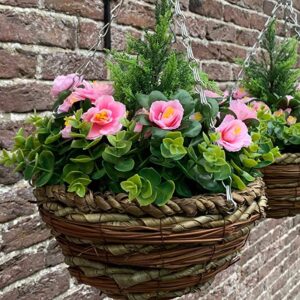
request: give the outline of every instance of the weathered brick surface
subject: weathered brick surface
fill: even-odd
[[[74,72],[80,65],[86,61],[87,51],[97,40],[100,27],[103,23],[103,0],[0,0],[0,148],[11,149],[14,133],[23,125],[28,133],[31,128],[22,121],[27,115],[18,115],[34,111],[46,111],[51,108],[53,100],[49,94],[51,80],[60,73]],[[13,174],[9,168],[0,167],[0,300],[50,300],[54,299],[79,300],[99,300],[105,298],[100,292],[92,288],[76,284],[69,276],[63,263],[63,257],[57,244],[50,236],[50,232],[40,220],[31,190],[21,179],[20,175]],[[300,300],[300,217],[280,220],[263,220],[253,230],[239,262],[217,276],[209,291],[185,296],[180,299],[223,300]],[[240,68],[236,63],[236,59],[245,57],[247,52],[254,43],[267,17],[271,14],[276,0],[181,0],[181,6],[186,12],[187,22],[193,41],[195,56],[200,59],[204,70],[224,88],[236,78]],[[112,29],[112,48],[119,50],[124,49],[127,33],[141,38],[141,28],[153,28],[154,22],[153,0],[140,1],[128,0]],[[106,79],[108,75],[104,61],[103,47],[101,43],[97,52],[85,73],[88,79]],[[178,37],[175,47],[181,51],[185,50]],[[284,35],[284,27],[281,22],[278,26],[278,34]],[[300,0],[293,1],[299,15]],[[278,17],[284,17],[281,10]],[[178,27],[176,33],[180,32]]]
[[[9,51],[4,49],[0,49],[0,78],[6,79],[15,78],[29,78],[35,75],[37,60],[36,55],[32,53],[24,51]]]
[[[33,44],[49,46],[54,46],[73,49],[75,46],[75,36],[76,30],[74,22],[67,19],[62,19],[33,12],[29,14],[27,13],[21,13],[12,9],[6,9],[4,10],[0,10],[0,41],[5,42],[17,42],[25,44]]]
[[[0,111],[9,112],[29,112],[35,110],[39,111],[51,109],[52,105],[54,102],[50,95],[50,89],[49,85],[42,82],[38,82],[34,83],[13,83],[9,85],[0,86]]]

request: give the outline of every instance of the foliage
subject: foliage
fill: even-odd
[[[242,83],[252,96],[265,101],[274,112],[284,104],[286,95],[289,95],[294,97],[295,106],[300,110],[300,94],[297,90],[297,83],[300,76],[300,69],[295,69],[298,58],[297,49],[298,51],[298,42],[295,38],[285,39],[284,41],[280,42],[276,40],[276,24],[275,19],[268,28],[263,38],[261,46],[263,50],[258,58],[254,58],[250,61],[249,65],[245,67],[245,77]]]
[[[168,98],[179,89],[184,89],[191,93],[194,87],[194,83],[193,74],[190,68],[189,63],[185,56],[181,53],[177,52],[171,48],[174,35],[170,30],[170,26],[172,19],[172,11],[168,0],[158,1],[156,8],[156,25],[153,32],[146,31],[143,40],[132,37],[128,38],[128,47],[126,52],[120,53],[116,51],[111,52],[111,58],[108,62],[108,66],[111,73],[111,77],[114,82],[115,92],[115,97],[125,104],[128,109],[135,110],[135,98],[138,93],[150,94],[153,90],[163,92]],[[214,83],[209,81],[207,75],[202,72],[201,77],[203,81],[208,88],[217,89],[217,87]]]
[[[59,76],[54,82],[52,93],[57,99],[53,109],[54,113],[49,117],[32,116],[29,122],[34,125],[35,131],[27,137],[22,129],[16,134],[14,150],[10,151],[2,150],[1,163],[7,166],[16,166],[16,171],[22,172],[24,178],[37,187],[60,184],[66,185],[69,192],[74,192],[82,198],[88,189],[102,193],[109,190],[115,193],[127,192],[130,201],[138,201],[140,205],[163,205],[174,196],[187,197],[205,192],[224,192],[224,185],[232,183],[235,188],[242,189],[260,175],[259,169],[273,162],[279,154],[277,148],[273,148],[272,141],[265,133],[269,129],[264,122],[260,123],[256,120],[238,120],[224,134],[210,127],[213,122],[217,128],[229,114],[236,121],[237,116],[227,108],[220,110],[218,99],[208,98],[209,105],[203,105],[193,93],[191,73],[186,60],[171,49],[171,36],[169,32],[171,13],[167,1],[162,1],[156,12],[157,24],[154,34],[146,33],[145,42],[130,40],[128,53],[115,54],[110,65],[115,83],[115,95],[111,86],[95,82],[91,83],[84,81],[81,76],[70,74],[66,76]],[[240,147],[233,152],[220,144],[220,140],[226,140]],[[240,140],[234,140],[241,135],[241,125],[244,129],[242,138],[247,138],[248,144],[240,144]],[[299,127],[286,130],[290,136],[296,137]],[[131,50],[138,54],[135,58],[131,56]]]

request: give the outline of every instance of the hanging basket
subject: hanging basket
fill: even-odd
[[[109,296],[115,299],[152,299],[156,298],[169,299],[198,290],[207,285],[217,273],[227,268],[237,260],[239,250],[243,247],[256,220],[261,218],[267,203],[264,193],[264,182],[259,179],[243,191],[233,192],[233,198],[239,207],[232,215],[228,214],[228,202],[224,194],[201,195],[186,199],[172,199],[166,206],[158,207],[153,205],[142,207],[136,202],[129,202],[126,194],[115,195],[109,192],[104,195],[89,193],[83,198],[67,192],[64,186],[49,186],[35,190],[35,195],[38,201],[41,216],[51,229],[61,247],[71,274],[77,278],[79,282],[96,287]]]
[[[269,166],[264,169],[264,180],[266,184],[266,190],[268,201],[267,217],[272,218],[280,218],[294,216],[300,213],[300,153],[287,153],[277,160],[276,164]]]

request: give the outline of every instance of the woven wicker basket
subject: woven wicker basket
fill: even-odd
[[[281,218],[300,214],[300,153],[287,153],[277,160],[276,164],[269,166],[264,169],[264,179],[267,189],[266,189],[268,200],[267,218]]]
[[[233,193],[233,198],[238,204],[238,210],[231,215],[227,214],[228,206],[225,196],[220,194],[195,196],[189,199],[173,199],[162,207],[151,206],[141,207],[135,202],[129,202],[125,194],[114,195],[110,193],[103,195],[88,193],[85,198],[80,198],[74,194],[66,193],[64,186],[50,186],[34,190],[38,202],[41,216],[51,229],[61,247],[71,274],[77,278],[79,282],[93,286],[115,299],[168,299],[198,290],[207,286],[217,273],[227,268],[237,260],[239,250],[243,247],[254,224],[263,214],[267,204],[264,194],[264,184],[262,180],[257,180],[244,191]]]

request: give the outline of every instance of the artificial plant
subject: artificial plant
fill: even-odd
[[[97,82],[89,83],[76,73],[57,77],[53,85],[52,94],[57,100],[53,108],[54,114],[48,117],[34,116],[28,121],[37,129],[27,137],[22,129],[17,134],[13,151],[2,151],[2,162],[6,165],[16,165],[16,170],[22,172],[25,179],[30,181],[36,186],[63,184],[67,186],[68,191],[83,197],[88,189],[98,192],[127,192],[130,200],[136,199],[141,205],[155,204],[163,205],[174,195],[181,197],[187,197],[205,192],[223,192],[226,184],[242,190],[260,174],[259,169],[273,162],[278,155],[277,149],[273,147],[272,142],[259,131],[249,107],[236,107],[230,112],[220,113],[218,102],[212,98],[208,99],[209,105],[202,105],[192,88],[193,82],[192,74],[186,59],[172,49],[172,34],[170,30],[172,11],[168,0],[162,0],[156,10],[156,25],[153,33],[146,32],[144,42],[131,38],[127,52],[119,53],[113,52],[108,64],[114,81],[114,86]],[[207,85],[215,86],[207,81]]]

